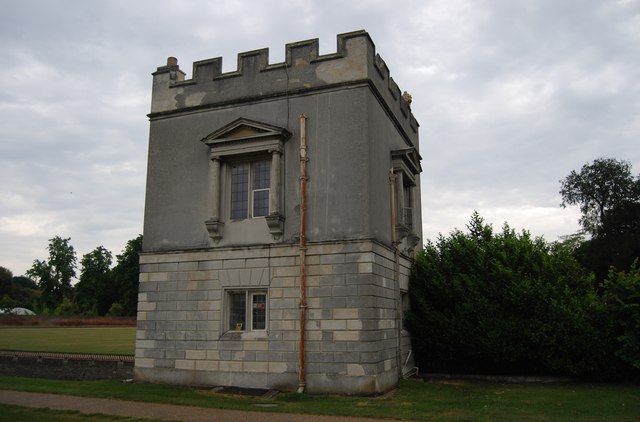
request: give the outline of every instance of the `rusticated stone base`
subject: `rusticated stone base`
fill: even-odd
[[[266,246],[169,253],[146,253],[141,256],[141,265],[135,379],[149,382],[196,385],[230,385],[242,387],[294,390],[298,388],[300,308],[299,249],[298,245],[272,245]],[[407,290],[410,260],[400,255],[396,266],[394,253],[387,247],[371,240],[312,243],[306,251],[307,297],[305,357],[306,391],[316,393],[372,394],[386,391],[395,385],[410,349],[408,334],[401,329],[402,297]],[[258,290],[267,294],[267,330],[235,332],[228,324],[228,292],[239,289]]]

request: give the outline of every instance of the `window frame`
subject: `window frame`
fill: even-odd
[[[264,218],[270,215],[272,211],[271,208],[271,161],[269,157],[261,154],[262,155],[242,156],[230,159],[225,163],[227,167],[227,181],[225,185],[227,193],[227,216],[229,221],[240,221],[249,219]],[[247,165],[247,171],[245,190],[241,191],[246,194],[245,202],[247,207],[241,211],[245,214],[241,217],[234,214],[234,168],[243,165]],[[254,177],[256,172],[255,168],[259,164],[266,164],[267,170],[267,187],[260,188],[256,188],[256,181]],[[256,192],[267,192],[266,204],[267,208],[266,214],[260,215],[255,215]]]
[[[269,298],[267,289],[259,288],[239,289],[233,288],[225,291],[225,301],[224,305],[225,313],[224,328],[223,333],[265,333],[268,331],[269,317]],[[239,328],[233,320],[233,297],[244,293],[244,324]],[[258,296],[264,296],[264,328],[254,328],[255,318],[253,310],[254,300]]]
[[[413,231],[413,196],[414,192],[415,184],[410,181],[405,177],[403,177],[402,196],[402,203],[397,204],[401,207],[401,218],[400,223],[408,227],[410,231]]]

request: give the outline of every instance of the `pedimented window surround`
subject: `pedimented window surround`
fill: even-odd
[[[264,218],[270,233],[276,241],[282,236],[285,218],[281,211],[281,188],[282,184],[281,173],[281,161],[284,150],[284,143],[290,137],[290,133],[287,129],[243,118],[239,118],[210,134],[201,141],[210,147],[211,171],[211,202],[210,206],[211,216],[205,223],[211,239],[217,244],[223,236],[225,223],[229,218],[225,210],[221,209],[221,204],[225,202],[221,196],[221,170],[225,162],[258,156],[270,157],[269,214]]]

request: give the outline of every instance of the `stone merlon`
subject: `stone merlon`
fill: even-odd
[[[368,85],[403,134],[408,145],[415,146],[418,124],[410,109],[410,103],[406,101],[393,79],[385,62],[375,51],[375,45],[365,30],[337,35],[337,52],[319,56],[319,39],[314,39],[287,44],[285,62],[270,64],[268,48],[238,54],[237,71],[222,73],[222,57],[194,62],[191,79],[185,79],[185,73],[181,71],[175,58],[169,57],[165,66],[160,66],[154,74],[151,112],[148,117],[153,120],[173,114],[291,96],[304,95],[314,91],[338,89],[347,85],[361,84]]]

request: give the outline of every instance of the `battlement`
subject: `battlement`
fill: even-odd
[[[237,71],[222,73],[222,57],[193,62],[192,79],[186,79],[175,58],[169,57],[165,66],[158,67],[153,74],[153,89],[150,119],[181,112],[301,94],[313,91],[363,84],[369,85],[387,110],[410,138],[417,134],[418,124],[410,110],[410,96],[403,95],[391,76],[386,63],[375,51],[375,46],[366,31],[357,31],[337,35],[337,49],[335,53],[319,55],[319,39],[314,39],[286,44],[285,62],[269,64],[269,48],[240,53],[237,57]]]

